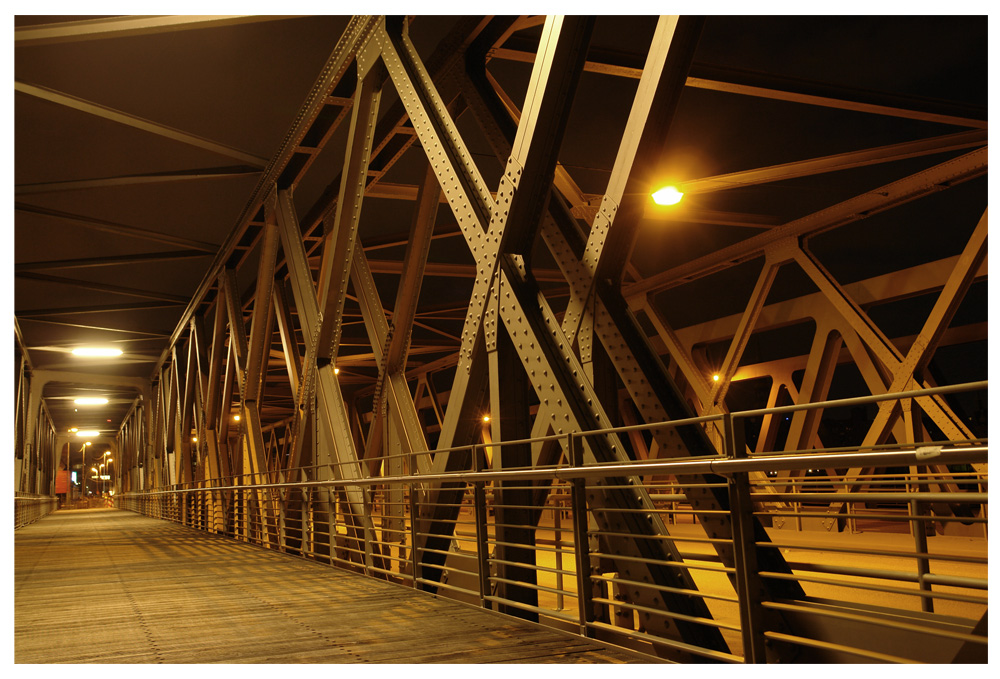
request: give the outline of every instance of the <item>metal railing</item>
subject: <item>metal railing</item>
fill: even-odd
[[[284,473],[236,477],[116,497],[122,508],[349,569],[625,647],[660,659],[759,662],[775,660],[867,662],[950,662],[960,653],[986,652],[986,632],[977,628],[987,608],[987,448],[985,441],[891,449],[746,455],[737,423],[761,410],[645,425],[471,446],[433,453],[465,456],[464,470],[439,474],[402,474],[353,480],[281,482]],[[598,463],[588,450],[594,437],[660,428],[691,426],[714,420],[721,422],[726,454],[679,460],[641,460]],[[564,454],[559,465],[507,468],[499,464],[505,447],[560,444]],[[709,492],[725,500],[716,510],[692,505],[692,494]],[[943,391],[986,387],[980,383],[919,392],[920,397]],[[608,502],[609,497],[637,498],[636,504]],[[871,403],[895,397],[870,397],[845,403]],[[318,470],[310,467],[295,478],[308,478]],[[844,401],[811,405],[830,408]],[[402,468],[417,469],[411,459]]]
[[[53,512],[59,508],[59,501],[57,497],[31,494],[19,492],[15,492],[15,517],[14,526],[15,530],[34,522]]]

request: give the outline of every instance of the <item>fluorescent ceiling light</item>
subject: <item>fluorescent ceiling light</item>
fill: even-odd
[[[79,437],[85,437],[100,436],[100,432],[92,430],[86,431],[81,430],[75,433]]]
[[[87,397],[75,399],[74,403],[78,405],[104,405],[108,403],[108,399],[104,398],[94,397]]]
[[[122,350],[113,348],[91,347],[79,347],[72,350],[73,355],[88,357],[116,357],[122,355]]]

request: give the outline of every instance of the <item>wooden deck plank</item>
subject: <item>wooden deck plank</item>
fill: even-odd
[[[607,663],[644,662],[637,657],[555,631],[490,614],[450,601],[318,564],[123,511],[104,509],[55,513],[15,532],[15,661],[19,663]]]

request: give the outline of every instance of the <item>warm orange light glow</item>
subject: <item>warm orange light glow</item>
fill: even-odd
[[[339,374],[340,370],[340,369],[335,367],[334,370],[335,375]]]
[[[674,205],[680,202],[684,194],[679,191],[676,187],[670,186],[662,188],[652,194],[653,201],[659,205],[665,206]]]
[[[87,357],[117,357],[123,354],[122,350],[114,348],[90,347],[77,347],[72,350],[73,355]]]
[[[234,415],[233,419],[235,420],[233,421],[240,421],[240,415],[236,414],[238,415]]]
[[[720,375],[718,374],[714,374],[712,379],[714,380],[712,381],[718,382],[720,379]]]
[[[490,417],[487,413],[487,415],[484,415],[483,418],[482,417],[484,423],[490,422]]]
[[[197,437],[192,437],[192,442],[196,442],[198,441]]]
[[[92,444],[92,442],[88,441],[86,443],[85,441],[85,446],[91,446]]]
[[[79,429],[75,427],[69,429],[69,432],[74,433],[78,432],[79,430]]]

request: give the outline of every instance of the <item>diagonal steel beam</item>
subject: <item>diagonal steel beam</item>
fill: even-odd
[[[307,352],[303,367],[299,393],[306,393],[314,387],[317,395],[317,417],[321,435],[327,437],[333,445],[319,449],[324,458],[313,462],[320,465],[319,474],[321,481],[332,477],[345,480],[358,479],[365,477],[353,439],[346,405],[331,364],[317,365],[317,341],[321,318],[316,288],[313,282],[291,194],[286,190],[278,191],[275,214],[296,308],[305,340]],[[370,530],[373,526],[361,488],[350,487],[344,491],[352,512],[352,519],[361,529]]]
[[[321,320],[318,339],[318,359],[322,362],[335,362],[341,337],[343,313],[365,190],[374,129],[377,121],[383,75],[377,63],[376,45],[372,41],[359,52],[357,59],[358,87],[352,112],[340,189],[334,219],[323,240],[318,283]]]
[[[759,255],[767,245],[783,238],[813,235],[863,218],[983,175],[988,171],[988,149],[983,147],[976,150],[860,195],[820,211],[795,220],[687,263],[625,286],[623,290],[625,297],[631,300],[652,292],[674,287],[749,260]]]
[[[268,159],[258,157],[235,148],[158,123],[48,88],[15,80],[15,91],[24,94],[137,129],[240,161],[255,167],[264,168]]]

